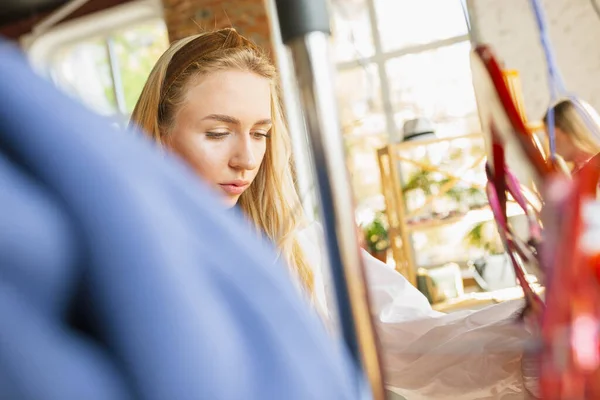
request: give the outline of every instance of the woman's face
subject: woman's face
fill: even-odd
[[[561,128],[555,127],[555,139],[556,151],[565,161],[570,162],[575,161],[577,154],[577,149],[570,139],[569,135],[560,129]]]
[[[241,195],[255,179],[265,155],[268,137],[272,126],[271,115],[271,89],[269,80],[249,72],[229,70],[210,74],[200,78],[189,90],[183,104],[176,114],[168,145],[194,167],[198,174],[213,187],[222,194],[228,206],[233,207]]]

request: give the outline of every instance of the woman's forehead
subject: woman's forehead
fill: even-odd
[[[194,109],[197,114],[222,114],[234,116],[241,120],[248,119],[252,120],[269,119],[271,114],[271,84],[269,80],[251,72],[230,70],[212,73],[201,77],[188,89],[186,100],[186,107]]]

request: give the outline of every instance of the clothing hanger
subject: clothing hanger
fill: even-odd
[[[537,186],[542,186],[546,176],[552,173],[552,168],[536,145],[512,98],[498,61],[488,45],[477,44],[474,49],[472,59],[472,67],[475,91],[479,106],[482,123],[488,146],[488,161],[486,167],[488,179],[487,189],[488,198],[502,241],[513,266],[519,284],[523,288],[528,309],[539,313],[543,308],[543,302],[526,280],[523,263],[537,264],[537,248],[541,239],[541,227],[533,216],[532,211],[521,190],[516,177],[510,172],[506,162],[506,149],[513,149],[517,153],[513,159],[522,160],[516,165],[527,170],[527,176],[531,176]],[[530,221],[529,237],[526,242],[515,235],[509,224],[506,212],[509,195],[514,199]]]
[[[538,0],[530,0],[539,32],[541,45],[545,56],[548,84],[550,95],[550,103],[546,120],[546,124],[549,140],[551,159],[556,159],[555,119],[554,110],[554,106],[561,101],[566,99],[570,100],[577,109],[579,113],[590,132],[600,140],[600,129],[596,123],[592,120],[579,97],[567,89],[558,66],[551,43],[544,13],[543,8]],[[592,0],[592,4],[596,10],[597,4]]]
[[[584,213],[586,202],[595,201],[597,183],[600,176],[600,170],[589,169],[570,180],[555,161],[554,114],[549,112],[547,122],[551,153],[547,161],[534,145],[501,77],[500,64],[488,46],[476,44],[472,64],[475,90],[481,110],[482,122],[488,143],[488,196],[500,233],[526,298],[526,312],[538,338],[539,394],[543,399],[587,399],[600,398],[600,329],[600,283],[596,256],[582,248],[582,239],[588,230],[590,215]],[[543,222],[544,246],[528,242],[529,247],[521,248],[522,242],[512,240],[512,232],[506,218],[507,195],[512,195],[520,206],[527,212],[522,203],[519,186],[505,164],[509,148],[515,151],[520,162],[511,164],[526,170],[542,193],[546,210]],[[556,102],[561,96],[575,99],[574,104],[581,105],[576,98],[567,92],[557,67],[547,33],[543,12],[538,0],[531,1],[547,63],[551,102]],[[534,293],[523,275],[519,260],[527,260],[539,266],[546,282],[546,304]],[[530,220],[530,236],[541,238],[541,225]],[[597,126],[589,124],[591,132],[598,132]],[[587,124],[591,122],[585,113],[581,113]]]

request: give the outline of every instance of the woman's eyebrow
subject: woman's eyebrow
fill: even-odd
[[[241,125],[241,121],[234,117],[226,115],[220,114],[209,114],[201,120],[212,120],[237,125]],[[273,121],[269,118],[265,118],[255,122],[254,125],[271,125]]]
[[[226,123],[232,124],[241,125],[240,120],[234,117],[226,115],[218,114],[211,114],[201,119],[204,120],[213,120]]]

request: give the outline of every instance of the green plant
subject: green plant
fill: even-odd
[[[422,190],[425,195],[431,195],[438,192],[441,187],[452,184],[450,177],[438,177],[439,173],[422,169],[419,169],[411,175],[408,181],[404,184],[402,188],[404,195],[414,190]],[[465,203],[474,198],[479,199],[486,194],[480,189],[471,185],[456,182],[444,193],[444,197],[451,199],[458,203]]]
[[[502,254],[504,250],[494,221],[483,221],[474,225],[472,229],[465,235],[464,239],[466,244],[474,248],[478,248],[482,249],[491,255],[498,254]]]
[[[383,212],[378,212],[370,223],[363,226],[363,230],[365,238],[365,242],[370,253],[381,252],[387,250],[390,246],[387,224],[385,220],[385,216]]]
[[[483,190],[478,188],[474,186],[457,183],[448,190],[445,194],[445,196],[453,200],[457,203],[469,203],[469,201],[485,199],[486,194]],[[449,178],[445,178],[440,182],[442,187],[443,186],[450,183],[451,180]]]
[[[405,194],[411,191],[419,189],[423,191],[426,195],[432,195],[432,186],[439,185],[439,182],[434,179],[434,173],[423,169],[419,169],[414,173],[413,173],[405,184],[404,184],[402,189]]]

